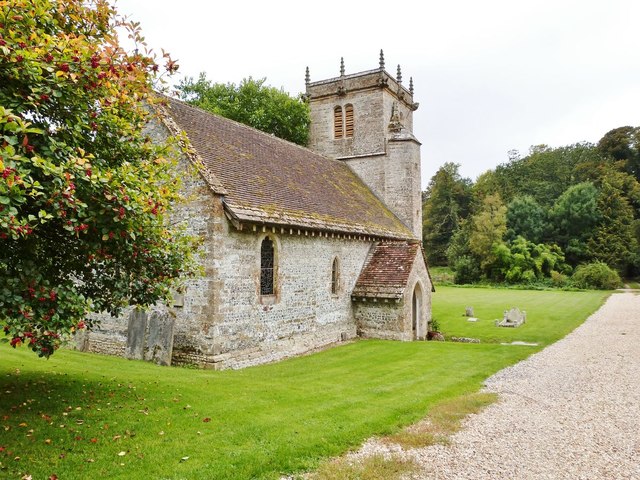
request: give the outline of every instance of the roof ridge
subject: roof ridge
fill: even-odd
[[[180,103],[187,107],[198,110],[206,114],[215,116],[223,120],[234,124],[243,129],[248,129],[261,135],[266,137],[298,148],[329,161],[344,164],[342,161],[327,156],[313,150],[308,147],[300,145],[289,140],[279,137],[274,134],[272,134],[238,121],[210,111],[196,105],[193,105],[183,100],[173,97],[166,97],[172,101],[175,101]]]

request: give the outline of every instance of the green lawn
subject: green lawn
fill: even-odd
[[[433,318],[437,320],[445,337],[468,337],[477,338],[484,342],[494,343],[520,341],[535,343],[545,346],[557,341],[575,328],[606,299],[610,292],[594,291],[578,291],[570,292],[555,290],[543,291],[450,287],[437,287],[433,302]],[[495,327],[495,320],[503,318],[504,311],[516,307],[527,312],[527,322],[518,328]],[[467,306],[472,306],[477,322],[469,322],[464,315]]]
[[[424,416],[433,404],[477,390],[487,376],[527,356],[539,348],[430,342],[361,341],[320,353],[265,366],[236,371],[218,372],[166,367],[71,351],[58,351],[49,361],[40,359],[24,348],[13,350],[3,344],[0,348],[0,478],[18,479],[29,473],[35,479],[47,479],[54,474],[61,480],[93,478],[128,479],[225,479],[278,478],[280,474],[313,469],[321,459],[339,454],[373,435],[392,433]],[[443,326],[456,321],[468,327],[461,314],[468,303],[474,306],[477,315],[492,315],[514,303],[530,312],[527,337],[546,343],[574,327],[599,306],[606,294],[590,292],[529,292],[506,290],[440,288],[434,297],[434,311]],[[549,328],[552,320],[563,325]],[[552,319],[533,321],[554,314]]]

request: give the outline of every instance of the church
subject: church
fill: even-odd
[[[184,292],[175,296],[172,307],[156,306],[145,312],[134,309],[118,319],[99,314],[100,325],[76,338],[80,349],[149,360],[164,364],[189,364],[214,369],[241,368],[283,359],[361,337],[407,341],[424,340],[430,327],[432,285],[421,244],[422,230],[420,171],[420,143],[412,134],[413,113],[419,106],[413,100],[413,82],[404,87],[399,66],[395,77],[386,71],[382,51],[377,69],[346,75],[342,63],[338,77],[312,82],[307,68],[305,100],[309,103],[311,120],[309,145],[307,149],[171,98],[160,110],[160,121],[150,127],[151,136],[158,139],[180,134],[186,143],[181,168],[195,170],[195,175],[184,175],[183,186],[188,202],[175,208],[175,221],[184,222],[189,233],[202,237],[201,261],[204,275],[188,282]]]

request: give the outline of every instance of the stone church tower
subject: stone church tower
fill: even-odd
[[[310,105],[311,121],[309,148],[328,157],[344,161],[413,233],[417,239],[422,239],[420,143],[413,135],[413,113],[419,106],[413,100],[413,82],[411,78],[408,90],[402,83],[402,77],[399,64],[395,78],[385,70],[384,56],[381,49],[378,69],[346,75],[343,61],[341,59],[340,76],[325,80],[310,82],[308,67],[306,77],[306,97]]]

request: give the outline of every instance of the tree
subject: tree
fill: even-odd
[[[573,145],[555,148],[550,148],[544,145],[532,146],[529,155],[523,158],[515,158],[507,163],[498,166],[493,173],[489,193],[499,193],[505,202],[509,202],[517,196],[530,195],[543,207],[549,208],[558,197],[570,186],[580,181],[577,177],[580,166],[586,163],[599,163],[603,161],[602,155],[593,144],[585,143],[579,143]]]
[[[504,235],[506,231],[506,208],[498,194],[486,196],[479,210],[471,219],[472,226],[469,241],[469,247],[472,253],[481,258],[481,266],[486,272],[490,270],[497,258],[495,252],[495,247],[502,243]]]
[[[142,132],[153,111],[152,81],[160,69],[153,56],[142,54],[144,44],[131,55],[119,47],[116,27],[123,26],[134,40],[141,41],[138,25],[124,22],[107,0],[17,0],[0,3],[0,255],[0,321],[12,346],[27,343],[39,356],[50,357],[65,335],[91,324],[85,317],[92,309],[117,314],[125,304],[148,305],[166,297],[182,275],[191,275],[197,270],[192,253],[195,241],[167,223],[172,203],[179,199],[175,170],[176,149],[169,143],[155,144]],[[174,71],[177,65],[166,55],[165,70]]]
[[[587,241],[587,250],[589,258],[600,261],[624,274],[639,266],[638,263],[640,251],[635,232],[635,225],[633,215],[633,209],[621,191],[605,181],[602,186],[598,201],[598,206],[602,217]]]
[[[635,176],[636,180],[640,181],[640,127],[623,126],[613,129],[608,132],[602,137],[598,143],[597,148],[603,155],[608,156],[616,160],[620,160],[625,162],[626,170],[630,173]]]
[[[594,228],[602,218],[598,203],[599,192],[592,182],[583,182],[570,187],[558,198],[550,212],[550,221],[552,225],[554,241],[558,243],[564,251],[570,264],[575,265],[585,260],[588,256],[586,243]]]
[[[300,97],[292,98],[285,92],[265,85],[266,78],[255,80],[251,77],[243,79],[240,85],[215,83],[207,80],[205,73],[201,73],[197,81],[190,77],[182,80],[178,86],[180,98],[191,104],[211,112],[242,123],[300,145],[306,145],[308,140],[310,120],[309,107]]]
[[[471,179],[460,177],[458,164],[445,163],[432,178],[424,195],[423,210],[423,235],[425,251],[430,262],[434,265],[441,265],[446,263],[446,252],[452,235],[457,229],[461,220],[468,216],[472,197],[471,190]]]
[[[546,216],[546,212],[534,198],[528,195],[515,197],[509,204],[507,208],[507,239],[512,240],[519,236],[521,236],[534,243],[541,242],[547,227]]]

